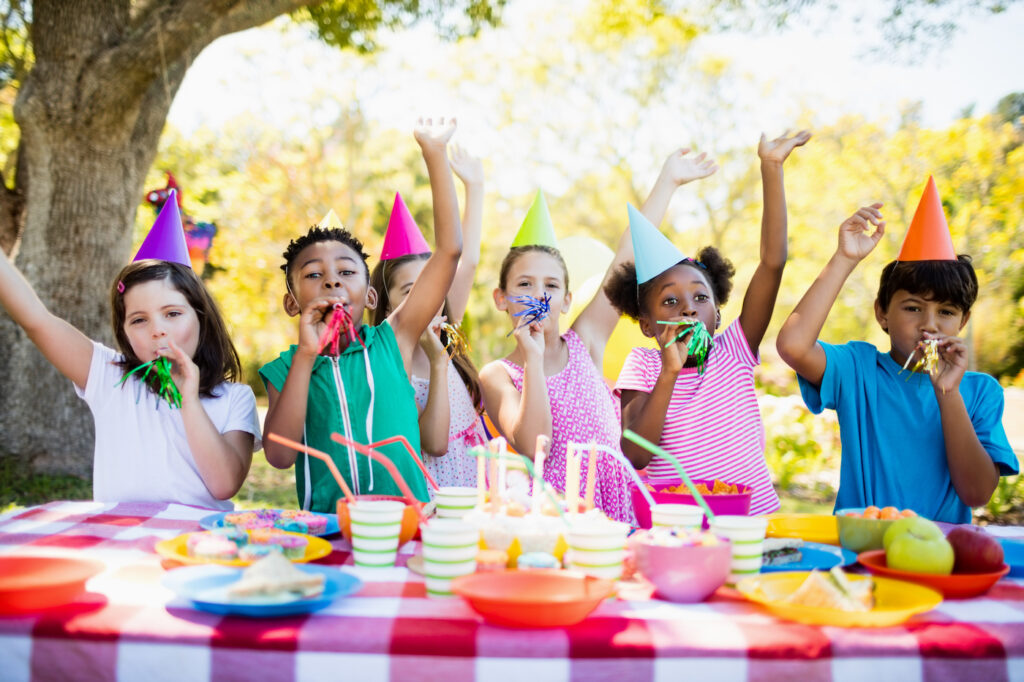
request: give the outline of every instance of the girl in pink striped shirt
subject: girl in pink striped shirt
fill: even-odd
[[[727,302],[736,269],[714,246],[701,249],[696,259],[685,257],[651,224],[631,224],[636,264],[626,263],[606,283],[605,292],[618,311],[637,320],[644,335],[656,338],[661,349],[633,348],[614,387],[621,400],[622,426],[658,444],[678,460],[693,479],[719,479],[752,487],[751,515],[778,510],[779,504],[764,458],[764,434],[754,388],[754,367],[759,363],[758,348],[770,321],[787,256],[787,224],[782,165],[794,148],[805,144],[811,135],[807,131],[769,141],[762,135],[759,145],[764,202],[761,232],[761,259],[747,289],[739,318],[715,336],[702,367],[688,352],[689,333],[675,339],[681,327],[658,323],[697,320],[711,333],[721,328],[720,306]],[[651,482],[678,477],[670,463],[622,438],[622,450],[637,469],[648,467]]]

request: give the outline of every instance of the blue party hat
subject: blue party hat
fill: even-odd
[[[639,211],[631,204],[627,204],[637,279],[638,284],[648,281],[680,262],[686,257]]]

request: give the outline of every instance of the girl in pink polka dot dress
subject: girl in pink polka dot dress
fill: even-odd
[[[452,169],[465,185],[466,206],[463,221],[463,252],[444,306],[423,335],[412,359],[410,380],[420,414],[421,447],[425,465],[439,486],[476,486],[476,459],[467,453],[470,447],[486,443],[486,436],[481,419],[482,401],[477,371],[469,357],[459,331],[444,323],[461,321],[465,311],[479,258],[483,196],[483,172],[481,160],[453,145],[450,162]],[[380,324],[408,295],[430,256],[430,250],[410,215],[399,220],[393,211],[380,261],[371,273],[371,283],[379,295],[378,305],[372,314],[372,324]]]
[[[601,289],[564,334],[560,330],[560,315],[568,312],[572,301],[565,262],[557,249],[543,197],[532,208],[500,270],[498,286],[493,293],[497,308],[510,314],[516,347],[506,358],[486,364],[480,374],[485,406],[491,419],[515,450],[532,458],[538,436],[545,435],[552,439],[550,455],[544,459],[544,479],[560,492],[565,490],[566,445],[570,442],[595,443],[620,451],[619,407],[601,373],[605,347],[620,317]],[[596,470],[595,504],[612,519],[636,524],[630,496],[631,475],[619,460],[599,452]],[[643,210],[653,220],[659,223],[677,186],[711,174],[717,167],[702,155],[692,158],[680,149],[669,157]],[[542,319],[522,323],[529,299],[548,299],[550,313]],[[629,230],[621,238],[608,274],[633,257]],[[586,486],[586,466],[581,470],[581,486]]]

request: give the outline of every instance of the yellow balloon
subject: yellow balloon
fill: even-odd
[[[603,375],[612,386],[617,379],[624,363],[631,350],[636,347],[645,347],[658,348],[655,339],[644,336],[637,323],[626,317],[621,317],[605,349],[603,364]]]
[[[574,291],[572,301],[568,315],[568,321],[565,326],[571,326],[582,311],[591,301],[597,293],[600,286],[603,280],[604,272],[603,271],[594,275],[588,279]]]

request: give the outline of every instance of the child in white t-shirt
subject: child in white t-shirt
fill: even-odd
[[[253,391],[246,385],[231,382],[241,375],[239,361],[217,306],[197,275],[185,263],[151,259],[139,260],[123,268],[110,292],[115,334],[120,353],[95,342],[66,321],[51,314],[8,258],[0,258],[0,303],[59,371],[70,379],[93,413],[96,430],[93,474],[94,498],[100,501],[141,501],[174,502],[209,508],[232,509],[230,498],[239,490],[248,472],[254,448],[260,449],[260,431]],[[162,358],[169,359],[169,374],[155,371]]]

